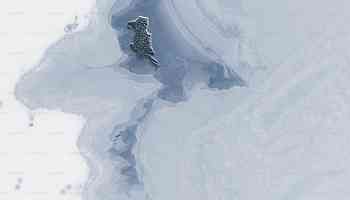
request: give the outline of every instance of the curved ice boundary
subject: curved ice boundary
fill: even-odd
[[[102,0],[97,2],[96,15],[87,29],[77,33],[67,35],[49,49],[38,66],[23,76],[16,86],[16,95],[19,100],[32,109],[43,107],[50,109],[60,109],[65,112],[80,114],[86,118],[87,122],[78,142],[79,147],[90,168],[90,177],[85,190],[84,199],[148,199],[152,197],[144,190],[143,173],[143,167],[138,161],[138,157],[135,153],[135,146],[139,141],[146,124],[152,123],[153,115],[162,106],[173,106],[178,103],[188,101],[192,96],[191,92],[197,85],[204,85],[204,89],[209,90],[213,89],[218,90],[229,89],[235,86],[244,86],[245,82],[234,70],[237,60],[231,60],[237,47],[239,35],[230,33],[231,29],[220,28],[218,32],[209,27],[217,22],[206,22],[205,13],[196,8],[192,9],[191,14],[198,15],[190,21],[180,10],[192,8],[195,4],[178,1],[144,0],[118,1]],[[143,60],[136,57],[129,47],[132,35],[127,29],[127,22],[138,16],[146,16],[150,18],[150,25],[153,35],[153,46],[161,67],[156,71]],[[228,54],[223,53],[231,46]]]

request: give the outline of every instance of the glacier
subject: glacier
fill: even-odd
[[[86,185],[83,198],[95,200],[130,199],[136,200],[219,199],[227,200],[274,199],[348,199],[349,166],[348,127],[349,107],[347,103],[350,93],[348,85],[349,63],[348,52],[350,29],[345,25],[350,16],[346,9],[349,3],[343,0],[327,1],[294,1],[288,0],[264,2],[253,0],[147,0],[97,0],[96,12],[87,28],[81,31],[66,35],[48,49],[40,64],[24,75],[16,87],[16,97],[29,108],[59,109],[65,112],[82,115],[87,121],[78,141],[78,146],[90,169],[89,179]],[[161,63],[158,71],[134,55],[129,46],[132,36],[125,25],[138,16],[149,16],[155,54]]]

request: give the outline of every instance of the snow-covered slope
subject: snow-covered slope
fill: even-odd
[[[242,1],[244,16],[241,27],[246,39],[253,42],[266,68],[265,72],[258,75],[248,88],[234,88],[227,92],[210,92],[197,89],[189,101],[170,107],[159,105],[158,110],[154,112],[149,124],[145,125],[138,151],[146,188],[153,200],[164,199],[237,199],[243,200],[256,199],[326,199],[348,199],[350,195],[346,187],[349,183],[349,174],[348,169],[350,165],[348,144],[350,138],[348,134],[349,128],[350,111],[348,103],[350,99],[349,76],[350,28],[345,24],[350,17],[346,9],[350,4],[343,1],[307,1],[289,1],[285,0],[271,3],[252,1]]]

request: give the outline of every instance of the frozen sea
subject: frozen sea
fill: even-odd
[[[83,29],[73,30],[51,44],[35,67],[25,69],[15,87],[14,93],[18,101],[31,113],[43,109],[49,112],[58,111],[79,121],[76,131],[81,130],[79,137],[75,138],[80,157],[84,159],[89,171],[81,191],[82,200],[179,200],[248,200],[255,199],[272,200],[349,199],[349,194],[349,130],[349,59],[350,27],[346,25],[350,15],[347,9],[350,4],[343,0],[323,1],[282,0],[278,1],[232,0],[97,0],[90,11],[89,22]],[[148,17],[155,58],[161,63],[158,70],[142,56],[135,55],[130,46],[134,33],[126,27],[129,22],[140,16]]]

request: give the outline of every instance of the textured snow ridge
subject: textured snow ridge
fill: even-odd
[[[97,2],[96,17],[84,31],[67,35],[49,49],[40,66],[23,76],[16,89],[17,98],[31,108],[43,107],[83,115],[87,121],[78,143],[81,152],[88,162],[90,169],[90,176],[84,195],[84,199],[175,200],[183,199],[199,200],[304,199],[348,199],[349,172],[348,121],[350,113],[349,106],[349,66],[350,27],[344,25],[350,17],[346,9],[350,4],[340,0],[330,2],[322,1],[283,0],[270,4],[254,0],[134,0],[122,1],[102,0]],[[152,35],[152,46],[160,64],[158,71],[148,62],[136,55],[129,47],[134,35],[127,29],[127,22],[139,16],[148,16]]]

